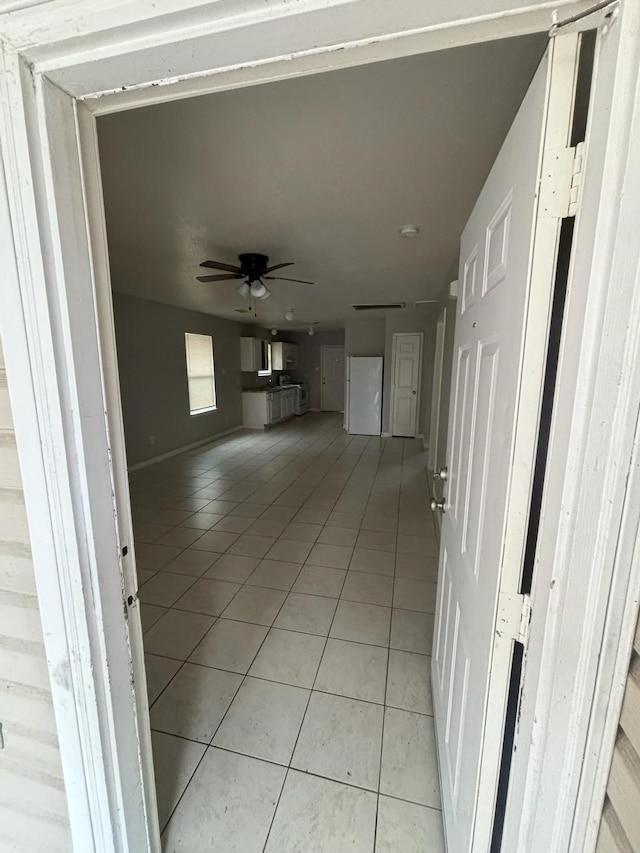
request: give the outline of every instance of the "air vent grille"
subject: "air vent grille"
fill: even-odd
[[[352,304],[351,307],[357,311],[377,310],[400,309],[405,307],[405,302],[398,302],[396,303],[368,303]]]

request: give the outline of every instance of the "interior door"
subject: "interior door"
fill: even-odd
[[[393,337],[393,359],[392,412],[391,427],[392,435],[397,436],[415,437],[417,433],[422,359],[422,347],[423,337],[422,333],[395,333]]]
[[[560,220],[553,204],[547,206],[538,200],[561,185],[550,185],[548,159],[569,144],[577,52],[576,35],[552,39],[460,239],[460,294],[457,309],[447,453],[448,472],[442,522],[438,596],[432,664],[435,715],[447,848],[454,853],[485,853],[489,851],[513,644],[518,635],[521,611],[520,580],[535,451]]]
[[[322,375],[321,396],[321,410],[326,411],[342,412],[344,407],[345,366],[344,355],[344,347],[338,346],[323,346],[321,354],[321,371]]]

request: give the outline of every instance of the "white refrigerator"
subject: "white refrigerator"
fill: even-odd
[[[381,435],[382,396],[383,357],[349,357],[348,361],[347,382],[347,433],[357,435]]]

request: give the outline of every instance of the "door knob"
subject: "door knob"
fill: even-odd
[[[417,394],[416,390],[412,390],[412,394],[415,395]]]
[[[439,479],[445,482],[448,478],[448,467],[443,467],[438,471],[434,473],[434,479]]]
[[[432,511],[439,510],[444,513],[446,509],[446,502],[444,499],[439,501],[435,498],[432,498],[430,502],[430,507]]]

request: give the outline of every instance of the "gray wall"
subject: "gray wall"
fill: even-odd
[[[223,432],[242,424],[240,353],[241,324],[209,315],[125,295],[114,293],[114,313],[126,447],[129,466]],[[184,336],[186,332],[209,334],[213,339],[216,383],[217,407],[215,411],[190,416],[189,409]],[[156,437],[153,445],[150,439],[152,435]]]
[[[314,336],[310,336],[306,333],[299,332],[291,335],[291,341],[299,346],[299,368],[292,372],[293,379],[300,382],[305,381],[309,383],[309,408],[314,409],[320,409],[321,405],[321,346],[345,346],[345,330],[328,330],[326,331],[316,332]]]
[[[383,356],[385,349],[385,318],[381,319],[357,320],[349,322],[345,325],[345,356]]]

